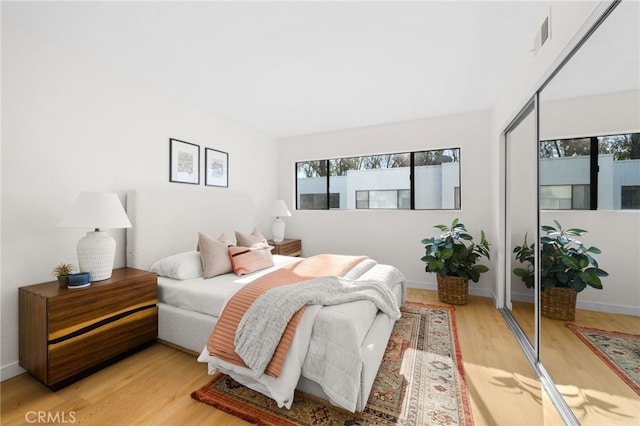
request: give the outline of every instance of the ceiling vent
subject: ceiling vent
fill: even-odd
[[[551,30],[550,11],[549,9],[541,24],[534,38],[530,52],[537,54],[540,49],[551,37]]]
[[[540,33],[540,46],[542,47],[549,38],[550,36],[549,20],[549,16],[546,16],[541,26]]]

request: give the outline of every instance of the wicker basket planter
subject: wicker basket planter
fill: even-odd
[[[541,293],[541,314],[545,317],[553,319],[568,321],[572,321],[575,319],[575,315],[577,292],[571,288],[561,288],[555,287],[550,289],[546,290]]]
[[[437,274],[438,297],[441,302],[457,305],[463,305],[467,303],[468,293],[468,281],[460,277],[450,276],[443,277]]]

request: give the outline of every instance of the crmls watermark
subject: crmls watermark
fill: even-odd
[[[30,424],[47,423],[68,424],[76,422],[75,413],[74,411],[64,412],[66,411],[57,411],[53,412],[49,411],[28,411],[25,415],[25,421]]]

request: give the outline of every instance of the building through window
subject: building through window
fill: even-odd
[[[304,210],[333,209],[461,209],[460,170],[460,148],[436,150],[352,157],[296,162],[296,173],[297,209]]]

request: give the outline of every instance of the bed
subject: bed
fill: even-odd
[[[369,300],[360,300],[329,306],[309,305],[302,315],[278,377],[255,373],[249,369],[209,355],[206,346],[225,306],[235,293],[274,271],[294,267],[307,259],[273,255],[273,266],[242,276],[230,273],[206,279],[194,272],[200,255],[196,250],[199,232],[214,237],[224,234],[232,241],[237,231],[249,233],[260,220],[256,218],[250,197],[229,192],[208,193],[203,191],[186,189],[130,191],[127,195],[127,212],[133,226],[127,230],[127,266],[150,271],[160,263],[162,271],[172,268],[182,268],[178,279],[158,275],[159,340],[199,355],[198,360],[208,365],[202,369],[209,372],[222,371],[241,383],[271,397],[281,406],[290,407],[295,389],[317,396],[350,411],[361,411],[365,406],[395,321],[390,315],[382,312]],[[382,265],[370,259],[365,259],[345,271],[343,278],[350,283],[370,282],[383,283],[398,308],[404,301],[404,278],[398,270],[388,265]],[[337,364],[335,351],[327,348],[341,348],[358,341],[350,362],[358,361],[356,367]],[[353,377],[343,374],[348,382],[345,389],[333,384],[341,368],[346,368]],[[343,334],[334,331],[344,329],[346,325],[353,329],[356,337],[352,342],[339,341]],[[161,275],[175,276],[175,272]]]

